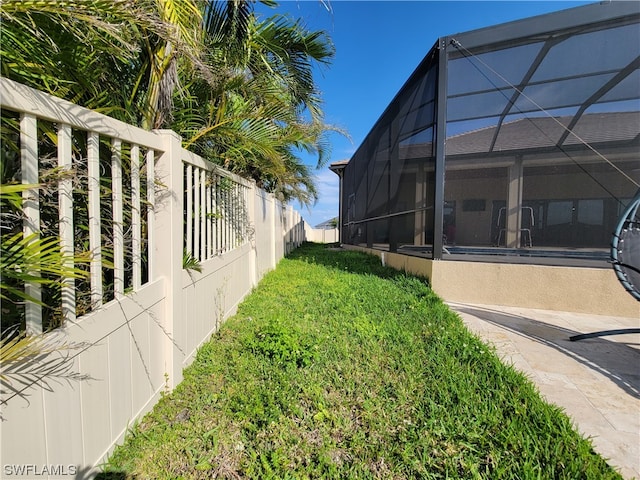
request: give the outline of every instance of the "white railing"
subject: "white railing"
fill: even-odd
[[[186,213],[185,228],[185,252],[198,261],[204,261],[214,256],[222,254],[240,246],[250,240],[250,225],[248,214],[249,194],[252,187],[251,183],[212,164],[185,150],[183,159],[185,182],[185,209]]]
[[[3,78],[0,93],[3,110],[10,110],[20,114],[20,134],[22,183],[32,185],[39,184],[39,147],[43,134],[38,132],[38,122],[52,122],[55,127],[55,142],[57,146],[59,235],[62,252],[69,258],[68,263],[72,263],[74,248],[74,201],[73,172],[81,167],[86,169],[87,181],[89,246],[92,257],[90,281],[91,289],[91,309],[99,308],[103,301],[102,261],[103,257],[101,206],[99,150],[101,141],[111,146],[111,168],[112,196],[111,201],[112,219],[114,295],[122,295],[125,289],[124,274],[125,254],[123,184],[123,145],[127,145],[131,198],[127,205],[129,222],[133,287],[138,287],[142,284],[141,243],[140,150],[145,150],[148,220],[152,224],[154,196],[154,176],[153,161],[155,153],[161,151],[162,140],[154,133],[141,130],[103,115],[99,115],[86,109]],[[40,212],[39,189],[35,188],[23,192],[24,233],[38,235],[40,231]],[[76,320],[76,293],[73,279],[66,279],[62,294],[62,316],[67,322]],[[29,333],[43,333],[42,309],[37,303],[27,303],[26,308],[26,326]],[[27,292],[36,298],[41,298],[41,286],[34,283],[27,286]],[[78,133],[86,143],[86,151],[80,153],[73,143],[78,141]],[[152,244],[152,229],[148,228],[147,243]]]
[[[65,279],[59,309],[65,324],[46,335],[53,344],[76,346],[61,357],[57,352],[34,363],[35,373],[23,369],[14,382],[2,380],[2,426],[0,442],[0,468],[6,465],[72,465],[89,476],[124,436],[128,426],[152,407],[163,392],[181,382],[183,368],[189,364],[199,346],[210,337],[268,270],[305,239],[304,224],[298,212],[246,181],[181,148],[181,138],[172,131],[148,132],[0,77],[0,104],[4,115],[17,117],[22,183],[36,185],[41,181],[43,154],[38,150],[45,138],[54,139],[47,146],[57,160],[57,233],[61,249],[70,263],[79,244],[88,244],[90,259],[88,280]],[[23,194],[23,235],[52,235],[43,229],[42,190],[35,186]],[[43,309],[35,303],[26,303],[25,317],[29,333],[43,331]],[[44,292],[37,283],[24,286],[29,295],[40,299]],[[183,258],[190,257],[199,268],[183,270]],[[38,374],[54,365],[58,376]]]

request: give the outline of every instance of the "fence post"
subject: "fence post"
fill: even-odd
[[[252,180],[247,190],[246,196],[247,200],[247,225],[251,248],[250,261],[251,284],[252,288],[258,285],[258,264],[257,260],[258,248],[257,244],[258,240],[258,231],[256,209],[257,193],[257,189],[255,180]]]
[[[182,296],[183,220],[183,171],[181,155],[181,136],[170,130],[155,130],[163,139],[164,151],[157,160],[155,177],[159,186],[156,186],[154,238],[154,262],[153,269],[155,277],[164,279],[166,296],[163,327],[166,335],[164,353],[165,371],[168,376],[168,387],[172,389],[181,381],[184,356],[184,330],[181,325],[183,313]]]
[[[277,239],[276,235],[277,227],[276,219],[277,211],[276,199],[273,194],[269,194],[268,197],[271,202],[271,213],[270,211],[271,221],[269,226],[271,231],[269,233],[271,241],[271,257],[270,268],[275,268],[277,262],[276,243]]]

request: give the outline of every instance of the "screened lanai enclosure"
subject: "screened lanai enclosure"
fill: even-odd
[[[640,2],[612,2],[585,6],[439,39],[374,126],[351,160],[331,166],[341,178],[341,243],[438,259],[497,261],[559,265],[607,266],[612,234],[622,213],[640,187]]]

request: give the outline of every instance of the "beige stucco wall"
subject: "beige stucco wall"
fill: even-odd
[[[346,245],[345,248],[358,250],[384,258],[384,263],[391,267],[428,278],[435,292],[445,301],[512,306],[625,317],[640,317],[640,303],[635,300],[621,286],[612,269],[570,267],[454,261],[438,261]]]

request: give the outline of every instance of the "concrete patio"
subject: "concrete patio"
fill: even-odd
[[[484,340],[494,345],[499,355],[529,377],[547,400],[563,408],[584,435],[591,438],[596,450],[627,479],[640,478],[640,334],[628,334],[587,339],[573,342],[568,339],[573,335],[597,331],[640,327],[640,304],[636,318],[590,315],[566,312],[487,305],[452,303],[448,305],[461,316],[468,328]]]

